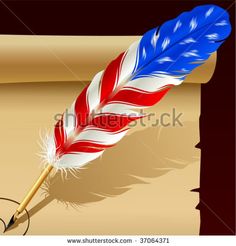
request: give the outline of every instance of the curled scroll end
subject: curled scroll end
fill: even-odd
[[[200,66],[193,70],[193,72],[189,75],[187,77],[184,83],[204,84],[208,82],[209,82],[213,75],[215,70],[217,58],[217,52],[214,52],[202,66]]]

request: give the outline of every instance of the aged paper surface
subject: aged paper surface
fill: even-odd
[[[199,150],[194,147],[199,141],[198,121],[200,105],[200,85],[186,84],[173,89],[160,104],[151,109],[159,116],[163,111],[171,114],[174,107],[177,113],[183,113],[181,120],[183,126],[169,127],[147,127],[137,126],[115,147],[106,151],[100,159],[94,161],[85,168],[77,173],[78,178],[68,175],[68,180],[62,180],[59,174],[52,180],[48,190],[50,199],[46,199],[38,208],[35,214],[31,218],[31,223],[29,234],[185,234],[197,234],[199,226],[199,212],[194,209],[198,202],[198,194],[189,191],[199,186]],[[1,125],[0,132],[1,138],[0,175],[1,185],[0,191],[1,197],[8,197],[20,201],[36,179],[40,173],[40,158],[36,155],[41,151],[38,144],[40,131],[52,128],[55,122],[53,118],[55,114],[63,111],[65,106],[70,104],[83,87],[82,84],[72,83],[45,83],[1,85],[0,96]],[[13,205],[11,210],[7,202],[5,207],[1,207],[1,217],[8,220],[14,210]],[[28,206],[29,210],[43,200],[45,194],[42,189]],[[8,232],[8,234],[18,234],[23,222],[19,227]],[[77,205],[77,210],[67,205],[67,201]],[[155,121],[154,116],[151,121]]]
[[[160,103],[148,110],[152,115],[149,120],[145,119],[142,126],[140,121],[137,126],[132,128],[128,135],[117,144],[114,148],[107,150],[101,158],[94,161],[73,175],[69,173],[65,176],[58,173],[48,179],[43,188],[37,194],[28,207],[31,219],[28,235],[105,234],[127,234],[131,235],[142,234],[164,234],[179,235],[184,234],[193,235],[199,233],[199,212],[195,208],[199,201],[198,194],[189,190],[199,187],[200,163],[200,150],[194,147],[199,141],[200,89],[200,83],[186,83],[171,90]],[[0,141],[1,154],[0,159],[0,197],[11,198],[20,202],[41,172],[40,158],[37,154],[40,150],[40,133],[53,128],[56,114],[61,113],[69,106],[85,86],[87,82],[55,82],[21,83],[6,83],[0,84],[0,110],[1,114]],[[7,222],[18,205],[0,199],[0,217]],[[23,214],[18,226],[9,231],[7,235],[15,235],[22,234],[25,229],[27,222],[25,214]],[[173,125],[174,115],[182,114],[179,119],[181,124]],[[169,114],[163,118],[164,124],[159,121],[164,114]],[[0,220],[0,235],[3,226]],[[214,61],[212,65],[214,71]]]

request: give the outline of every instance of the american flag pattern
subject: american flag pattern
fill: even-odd
[[[68,110],[68,117],[64,114],[61,120],[57,122],[54,130],[54,134],[47,140],[47,151],[46,158],[48,162],[58,168],[78,168],[95,159],[102,155],[104,150],[113,146],[124,137],[129,129],[129,123],[144,116],[139,114],[137,109],[149,107],[159,102],[162,98],[173,86],[181,84],[185,78],[192,70],[206,61],[212,52],[215,52],[224,41],[230,33],[231,29],[227,12],[218,6],[212,5],[205,5],[194,8],[192,11],[183,13],[175,19],[166,22],[162,25],[149,31],[139,40],[131,45],[126,52],[121,54],[107,66],[105,70],[97,73],[89,85],[85,87],[81,93]]]

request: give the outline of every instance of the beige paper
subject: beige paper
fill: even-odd
[[[146,126],[139,124],[130,131],[128,135],[114,147],[106,151],[102,157],[94,161],[76,173],[78,179],[68,172],[67,177],[58,173],[47,181],[47,186],[39,191],[28,207],[31,217],[31,222],[28,235],[84,235],[88,234],[111,235],[126,234],[130,235],[145,234],[195,235],[199,233],[199,212],[195,208],[199,201],[197,193],[190,192],[190,190],[199,187],[200,163],[200,151],[194,147],[199,141],[200,89],[200,84],[186,83],[172,89],[159,104],[149,109],[149,113],[155,113],[149,121],[145,120]],[[52,128],[55,123],[54,116],[69,106],[84,87],[84,83],[68,82],[40,82],[36,83],[6,83],[0,84],[0,111],[1,115],[0,140],[0,197],[6,197],[21,201],[24,196],[39,175],[41,170],[39,153],[40,147],[37,142],[40,141],[39,133]],[[173,118],[173,108],[176,114],[182,113],[180,120],[183,126],[151,126],[164,113],[169,113],[172,117],[164,116],[164,124],[170,123]],[[0,200],[0,217],[7,222],[18,205],[9,202]],[[7,235],[17,235],[23,233],[27,225],[26,215],[23,215],[18,226],[9,231]],[[0,233],[1,235],[3,226],[0,220]]]

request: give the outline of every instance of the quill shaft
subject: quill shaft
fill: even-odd
[[[6,228],[6,230],[14,224],[18,218],[19,215],[24,211],[26,207],[32,199],[38,190],[49,174],[53,168],[53,166],[49,164],[43,171],[37,180],[27,194],[23,200],[20,204],[16,211],[12,217]]]
[[[43,171],[37,180],[34,184],[33,186],[27,194],[17,209],[18,212],[21,213],[22,213],[33,197],[49,174],[53,168],[53,166],[52,165],[48,165]]]

